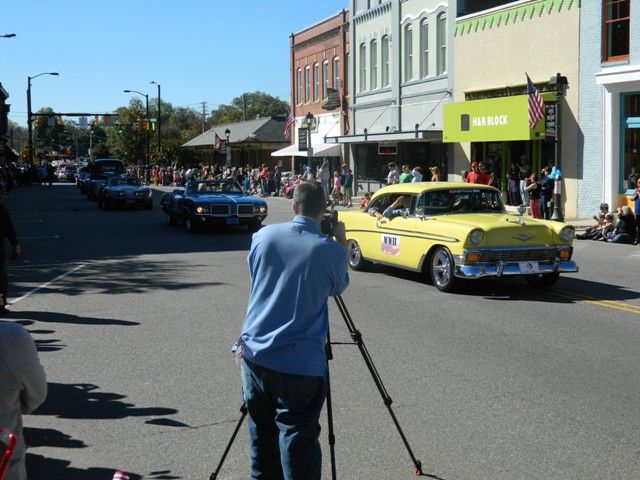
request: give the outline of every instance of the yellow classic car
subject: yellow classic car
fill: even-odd
[[[355,270],[364,270],[372,263],[385,264],[409,270],[428,273],[433,283],[439,290],[447,292],[454,290],[459,279],[471,279],[522,275],[532,286],[545,287],[553,285],[561,272],[578,272],[578,266],[572,261],[574,228],[564,223],[523,217],[524,207],[520,209],[520,215],[506,213],[498,190],[490,186],[462,183],[439,182],[393,184],[376,191],[365,211],[338,211],[338,219],[345,227],[350,267]]]

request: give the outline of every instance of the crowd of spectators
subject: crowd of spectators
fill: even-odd
[[[635,208],[633,211],[628,205],[617,207],[615,214],[609,211],[609,205],[606,203],[602,203],[599,210],[593,217],[595,224],[586,228],[583,233],[576,235],[576,239],[587,240],[602,241],[612,243],[633,244],[637,245],[640,241],[640,181],[633,197],[635,204]]]

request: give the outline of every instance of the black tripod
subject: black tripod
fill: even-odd
[[[421,462],[415,456],[397,419],[391,407],[393,401],[389,395],[383,383],[364,343],[361,333],[357,330],[342,297],[338,294],[334,298],[348,329],[352,342],[336,342],[332,344],[355,344],[359,349],[361,354],[387,409],[412,461],[415,468],[415,475],[420,476],[424,475]],[[336,480],[335,441],[331,395],[329,369],[327,365],[327,396],[326,400],[327,408],[328,437],[330,452],[332,479]],[[230,440],[216,469],[210,476],[210,480],[215,480],[237,435],[240,427],[247,413],[246,405],[242,404],[240,408],[241,416],[235,428]],[[328,361],[333,359],[331,347],[330,332],[327,331],[326,355]]]

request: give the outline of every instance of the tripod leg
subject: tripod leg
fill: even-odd
[[[327,412],[328,438],[330,453],[332,479],[336,480],[337,476],[336,470],[335,449],[335,439],[333,419],[331,389],[330,384],[329,361],[333,358],[331,348],[329,328],[327,331],[327,341],[325,347],[327,362],[326,380],[327,384],[327,394],[326,398]]]
[[[210,480],[216,480],[217,476],[220,471],[230,449],[235,439],[243,421],[247,414],[247,408],[245,403],[243,403],[240,408],[241,416],[234,430],[221,459],[216,469],[210,476]]]
[[[418,476],[424,475],[421,462],[416,458],[400,425],[391,406],[393,401],[388,394],[384,385],[364,343],[361,333],[357,330],[353,321],[347,309],[343,299],[340,295],[333,297],[346,324],[353,342],[357,345],[363,357],[365,363],[379,391],[384,403],[401,438],[410,456],[415,468],[415,475]]]

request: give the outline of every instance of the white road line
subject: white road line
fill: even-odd
[[[59,280],[65,277],[86,266],[86,264],[82,264],[77,266],[69,271],[56,277],[50,281],[43,284],[33,289],[22,296],[16,299],[10,300],[7,303],[10,305],[15,304],[20,301],[28,297],[42,289],[45,288]]]
[[[24,237],[20,237],[19,240],[30,240],[49,239],[58,239],[62,238],[58,235],[52,235],[48,236],[44,236]]]

